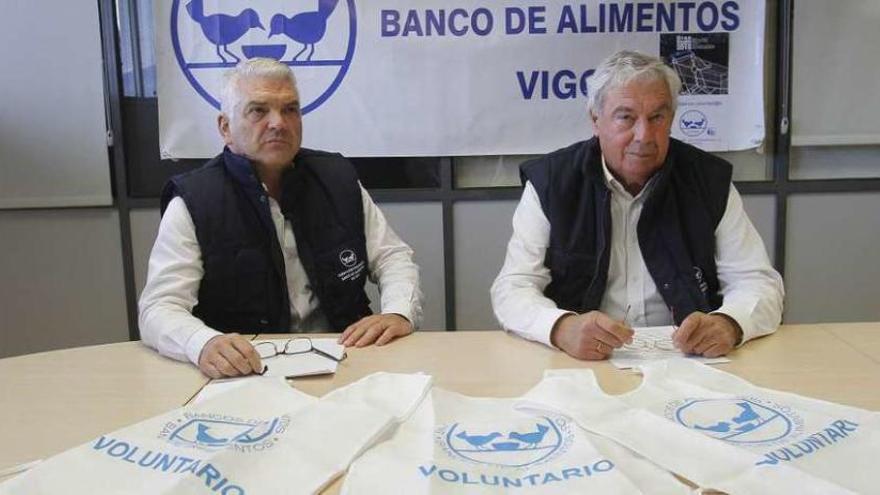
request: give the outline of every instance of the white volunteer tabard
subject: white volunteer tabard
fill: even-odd
[[[587,78],[603,58],[624,47],[662,56],[679,72],[685,84],[672,130],[673,136],[713,152],[757,147],[764,140],[763,67],[765,5],[761,0],[711,0],[691,2],[513,1],[446,0],[398,1],[315,0],[308,2],[264,0],[156,0],[156,31],[161,153],[166,158],[203,158],[215,155],[222,146],[215,126],[223,71],[246,58],[264,56],[290,64],[298,79],[304,118],[304,146],[341,152],[350,156],[431,156],[545,153],[588,137],[591,132],[586,113]]]
[[[680,358],[646,364],[640,368],[645,379],[635,391],[615,396],[605,394],[590,370],[545,370],[544,387],[530,392],[521,405],[525,410],[566,414],[590,431],[613,440],[661,466],[701,486],[733,495],[761,493],[787,494],[846,495],[877,492],[880,481],[876,460],[880,454],[880,414],[873,412],[756,386],[738,377],[685,358]]]
[[[351,465],[341,491],[342,495],[383,495],[401,492],[410,495],[431,494],[481,495],[526,493],[530,495],[572,494],[624,494],[682,495],[691,493],[690,489],[653,463],[606,439],[584,430],[568,417],[556,414],[527,414],[514,409],[520,398],[469,397],[434,387],[412,415],[397,428],[388,440],[373,447]],[[553,390],[542,392],[548,382],[542,381],[529,392],[553,397]]]
[[[46,460],[28,472],[0,484],[0,494],[162,494],[169,495],[200,494],[247,495],[289,493],[294,494],[318,493],[343,471],[353,459],[411,413],[430,389],[430,376],[384,373],[380,371],[317,399],[289,387],[283,378],[245,378],[246,383],[198,403],[177,409],[105,435]]]

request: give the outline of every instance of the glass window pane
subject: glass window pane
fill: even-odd
[[[138,96],[156,96],[156,72],[154,23],[153,14],[153,0],[141,0],[136,2],[138,15],[138,35],[140,50],[140,66],[142,81],[142,91]]]
[[[827,179],[880,178],[880,144],[871,146],[796,146],[791,148],[790,178],[794,180]]]
[[[797,1],[793,14],[792,95],[792,142],[794,146],[861,145],[880,144],[880,120],[876,117],[880,109],[880,101],[877,97],[877,82],[880,78],[877,49],[880,44],[880,3],[876,0],[850,0],[842,2],[831,2],[819,0]]]
[[[453,160],[456,188],[515,187],[520,186],[519,165],[525,161],[539,155],[511,155],[507,156],[484,156],[458,157]],[[760,149],[720,153],[714,154],[728,161],[733,165],[733,180],[738,181],[764,181],[772,177],[772,157],[768,156]]]
[[[763,152],[763,147],[755,149],[731,152],[713,153],[729,162],[733,165],[733,181],[764,181],[772,178],[772,156]]]
[[[136,96],[137,92],[135,80],[136,77],[133,60],[133,51],[134,47],[131,36],[131,15],[128,0],[116,0],[117,25],[117,29],[119,33],[119,54],[121,65],[123,92],[123,96]]]
[[[539,155],[495,155],[493,156],[479,156],[457,157],[453,159],[454,173],[454,187],[459,188],[500,187],[517,187],[521,185],[519,171],[520,164]]]
[[[440,188],[440,158],[432,157],[395,157],[393,158],[350,158],[354,164],[363,186],[368,189],[434,188]]]

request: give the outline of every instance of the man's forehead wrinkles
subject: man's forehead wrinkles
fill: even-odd
[[[266,97],[262,95],[258,95],[251,98],[246,101],[246,106],[261,105],[266,105],[277,104],[282,105],[299,104],[299,99],[295,96],[284,97],[276,95]]]
[[[669,110],[672,108],[669,100],[665,98],[660,98],[661,101],[653,102],[646,98],[642,103],[633,105],[634,100],[619,103],[611,109],[611,113],[628,112],[636,112],[637,108],[641,110],[648,110],[648,113],[653,113],[664,110]]]

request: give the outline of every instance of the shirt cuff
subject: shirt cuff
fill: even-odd
[[[543,343],[548,346],[555,348],[551,341],[551,333],[556,322],[563,316],[567,314],[573,314],[572,312],[557,308],[539,307],[535,309],[535,316],[528,328],[525,329],[526,337],[532,340]]]
[[[739,305],[731,304],[723,304],[718,309],[709,314],[723,314],[731,318],[738,323],[742,332],[742,338],[737,347],[741,346],[749,340],[756,337],[756,331],[751,316],[752,312],[751,309]]]
[[[414,329],[416,325],[414,321],[413,312],[411,308],[402,306],[393,306],[385,308],[380,313],[384,315],[391,314],[396,314],[401,316],[408,320]]]
[[[222,335],[222,333],[206,327],[198,330],[192,334],[186,344],[185,351],[188,358],[191,362],[197,366],[199,365],[199,358],[202,351],[207,342],[218,335]]]

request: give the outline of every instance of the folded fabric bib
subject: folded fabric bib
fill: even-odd
[[[207,494],[238,495],[291,493],[305,494],[318,492],[342,472],[354,458],[398,422],[409,416],[430,388],[430,376],[376,373],[318,399],[297,391],[281,380],[264,378],[248,379],[248,383],[193,406],[184,407],[108,434],[51,458],[30,471],[0,485],[0,494],[49,494],[68,493],[133,494]]]
[[[342,490],[342,494],[359,495],[404,493],[408,495],[452,493],[459,494],[503,494],[514,493],[537,494],[607,493],[620,494],[688,494],[689,489],[667,472],[617,444],[578,427],[566,416],[555,413],[530,414],[515,410],[518,398],[502,399],[469,397],[434,387],[431,392],[409,419],[402,423],[388,440],[373,447],[351,465]]]
[[[734,494],[771,493],[823,494],[875,492],[880,485],[880,471],[876,468],[880,453],[880,414],[873,412],[755,386],[741,378],[686,359],[675,359],[642,366],[643,383],[633,392],[617,396],[604,394],[590,370],[555,370],[544,373],[547,386],[526,396],[520,406],[531,412],[554,412],[569,415],[584,428],[617,441],[661,466],[702,486]]]

